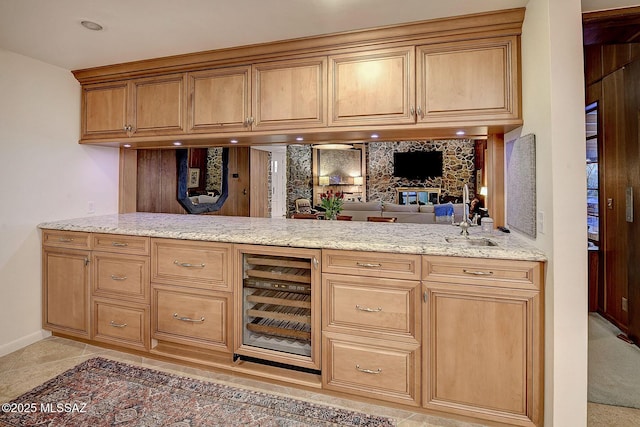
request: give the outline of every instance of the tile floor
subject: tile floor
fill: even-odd
[[[382,416],[397,418],[399,427],[427,426],[450,427],[478,427],[482,425],[431,416],[423,414],[322,395],[314,392],[271,384],[251,379],[174,364],[102,348],[57,337],[50,337],[0,358],[0,403],[8,402],[38,385],[88,359],[97,356],[198,379],[218,382],[234,386],[279,394],[292,395],[299,399],[313,401],[320,404],[325,404]]]
[[[308,391],[280,386],[259,381],[155,360],[85,344],[57,337],[51,337],[0,358],[0,404],[9,401],[51,378],[90,358],[97,356],[203,380],[213,381],[230,385],[268,392],[293,395],[297,398],[383,416],[388,416],[396,418],[400,427],[424,426],[453,427],[477,427],[481,425],[426,415],[418,413],[327,396]],[[588,426],[597,427],[617,427],[640,426],[640,410],[589,403],[588,408]]]

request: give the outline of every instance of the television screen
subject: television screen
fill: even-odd
[[[441,151],[419,151],[415,152],[398,152],[394,153],[394,176],[410,179],[423,179],[431,177],[438,177],[442,176],[443,164],[443,156]]]

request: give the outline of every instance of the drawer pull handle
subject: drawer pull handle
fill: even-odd
[[[127,324],[126,323],[122,324],[117,323],[113,321],[111,321],[110,324],[110,326],[118,328],[123,328],[127,326]]]
[[[178,320],[186,322],[198,323],[202,323],[205,321],[205,317],[201,317],[200,319],[192,319],[188,317],[181,317],[176,313],[174,313],[173,317]]]
[[[127,279],[127,276],[121,276],[111,275],[111,279],[115,281],[123,281]]]
[[[380,374],[382,371],[382,369],[378,368],[378,369],[374,371],[374,370],[360,368],[360,366],[358,365],[356,365],[356,370],[357,370],[364,373],[371,374]]]
[[[492,271],[483,271],[469,270],[463,269],[463,272],[466,274],[481,276],[490,276],[494,274]]]
[[[381,264],[377,263],[366,263],[356,262],[357,266],[361,267],[370,268],[378,268],[382,266]]]
[[[127,247],[128,245],[128,243],[118,242],[112,242],[112,246],[117,247]]]
[[[383,308],[379,307],[374,309],[368,307],[364,307],[359,305],[357,305],[354,307],[358,310],[366,312],[381,312]]]
[[[204,268],[205,266],[205,264],[197,264],[185,263],[174,260],[174,264],[175,264],[181,267],[190,268]]]
[[[72,238],[65,238],[61,237],[57,240],[60,242],[65,242],[65,243],[69,242],[73,242],[75,240]]]

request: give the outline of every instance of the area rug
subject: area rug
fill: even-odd
[[[394,420],[271,394],[237,388],[215,383],[188,378],[100,358],[93,358],[71,369],[39,386],[8,403],[3,404],[0,414],[0,426],[71,426],[75,427],[118,426],[317,426],[394,426]]]
[[[635,408],[640,408],[640,349],[633,344],[619,338],[621,331],[598,314],[589,313],[588,371],[588,401],[602,404]]]

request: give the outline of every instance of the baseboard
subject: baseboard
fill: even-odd
[[[0,345],[0,357],[8,354],[32,344],[52,335],[49,331],[41,330],[39,331],[25,336],[13,341],[6,344]]]

